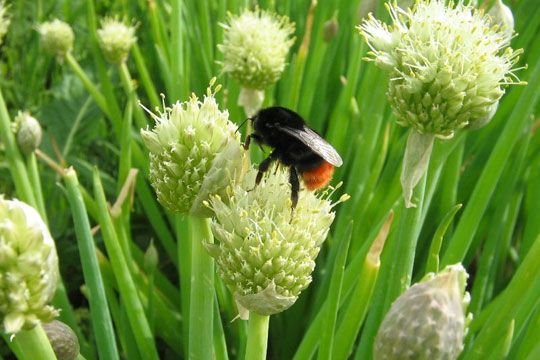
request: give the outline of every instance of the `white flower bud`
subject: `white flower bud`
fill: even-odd
[[[290,36],[294,33],[294,23],[289,22],[288,17],[282,17],[256,8],[255,12],[247,10],[238,16],[230,14],[228,24],[222,24],[225,30],[223,44],[218,45],[218,49],[223,53],[224,59],[222,63],[223,71],[230,74],[234,78],[238,80],[243,87],[261,90],[276,82],[280,78],[285,67],[287,54],[294,41]]]
[[[41,322],[48,322],[58,315],[58,311],[48,305],[55,293],[59,277],[58,260],[54,242],[45,224],[36,210],[21,201],[15,200],[6,200],[0,195],[0,319],[3,332],[13,334],[23,329],[30,329]]]
[[[436,275],[430,274],[422,281],[414,285],[396,299],[380,326],[375,340],[373,356],[374,360],[423,359],[457,359],[463,348],[463,340],[466,333],[466,328],[471,316],[466,317],[466,309],[470,300],[469,294],[465,290],[466,282],[468,275],[460,263],[447,267]]]
[[[135,44],[137,39],[135,35],[135,26],[128,26],[123,22],[115,18],[104,18],[101,23],[101,28],[97,30],[99,44],[103,52],[105,58],[110,62],[117,65],[126,61],[131,47]]]
[[[74,39],[74,34],[72,29],[69,24],[57,19],[39,25],[38,30],[41,36],[41,43],[43,48],[52,55],[56,56],[57,60],[62,61],[66,54],[72,50]]]

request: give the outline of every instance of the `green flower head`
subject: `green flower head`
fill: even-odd
[[[465,292],[466,282],[468,276],[461,264],[449,266],[436,274],[428,274],[425,279],[409,288],[393,303],[380,326],[375,340],[373,356],[374,360],[415,359],[456,359],[463,348],[463,340],[466,333],[466,327],[472,315],[466,316],[466,310],[470,300],[469,294]]]
[[[39,25],[38,30],[41,36],[41,43],[43,48],[52,55],[56,56],[57,60],[62,61],[66,54],[72,50],[74,39],[74,34],[72,29],[69,24],[57,19]]]
[[[216,215],[212,223],[212,230],[219,244],[207,244],[208,250],[215,259],[221,276],[232,292],[240,308],[263,315],[269,315],[283,311],[294,303],[302,290],[308,286],[312,279],[311,274],[315,266],[315,260],[332,224],[335,215],[332,209],[336,204],[329,200],[330,193],[315,194],[309,191],[301,191],[297,207],[291,215],[290,185],[288,179],[288,172],[278,169],[275,175],[266,176],[259,185],[254,188],[256,171],[252,168],[242,181],[229,189],[226,202],[221,196],[212,196],[209,205]],[[345,196],[337,202],[346,200]]]
[[[246,10],[240,16],[229,14],[228,24],[221,24],[225,30],[223,44],[218,45],[218,49],[223,53],[224,59],[222,63],[223,71],[230,74],[234,78],[238,80],[243,87],[261,90],[276,82],[281,76],[285,67],[287,54],[294,41],[291,37],[295,29],[294,24],[285,16],[281,17],[272,13],[258,9],[252,11]]]
[[[387,95],[399,125],[412,127],[421,134],[432,134],[440,138],[449,138],[459,129],[469,126],[475,126],[477,122],[487,123],[494,114],[499,100],[504,93],[503,86],[512,84],[515,77],[512,69],[522,50],[514,51],[509,46],[509,38],[503,29],[493,19],[461,1],[447,5],[444,0],[420,0],[410,9],[404,10],[395,4],[387,4],[393,23],[388,26],[370,15],[358,28],[371,49],[368,59],[391,74]]]
[[[125,62],[132,46],[136,43],[137,39],[135,35],[135,26],[129,26],[122,21],[116,18],[111,18],[109,17],[102,20],[101,24],[101,28],[97,30],[99,44],[107,61],[117,65]]]
[[[193,94],[189,100],[183,103],[177,102],[171,108],[166,107],[156,115],[151,113],[156,123],[152,130],[142,130],[141,134],[144,142],[150,153],[150,179],[160,203],[171,211],[199,216],[208,216],[212,214],[203,203],[210,194],[222,193],[235,177],[240,175],[242,164],[242,151],[236,127],[228,118],[228,112],[220,110],[214,96],[220,86],[213,93],[211,87],[215,81],[214,77],[202,102]]]
[[[23,329],[30,329],[40,323],[52,320],[59,313],[55,309],[48,305],[54,295],[59,277],[57,255],[54,242],[46,226],[36,210],[24,203],[17,200],[6,200],[0,195],[0,317],[3,333],[14,334]]]

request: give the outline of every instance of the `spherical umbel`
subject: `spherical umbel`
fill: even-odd
[[[294,41],[291,35],[295,32],[294,23],[291,23],[287,17],[282,17],[266,11],[258,9],[252,11],[247,10],[239,15],[229,14],[228,22],[222,25],[224,29],[224,36],[223,43],[217,46],[222,53],[224,58],[221,64],[224,71],[240,82],[243,87],[261,90],[276,82],[281,76],[285,67],[287,54]]]
[[[66,23],[60,20],[56,19],[50,22],[46,22],[39,25],[38,30],[41,36],[41,43],[44,50],[53,55],[61,62],[66,55],[66,54],[73,49],[74,35],[72,28]]]
[[[201,216],[208,216],[212,213],[202,203],[210,194],[221,193],[241,173],[242,159],[242,151],[236,127],[228,118],[228,112],[220,110],[214,96],[215,92],[209,88],[202,102],[193,94],[189,100],[183,103],[177,102],[170,107],[166,107],[156,115],[152,114],[156,124],[152,130],[142,130],[141,134],[144,142],[150,153],[150,179],[159,202],[169,210],[176,212]]]
[[[212,230],[218,243],[207,245],[209,252],[215,259],[221,276],[232,292],[237,302],[243,308],[265,316],[283,311],[294,303],[302,290],[306,288],[312,280],[311,274],[315,266],[315,259],[326,237],[335,215],[332,209],[336,204],[329,200],[329,193],[325,192],[317,195],[313,192],[301,191],[297,207],[291,212],[290,185],[288,179],[288,172],[279,168],[275,174],[265,176],[260,184],[254,188],[256,171],[252,169],[248,172],[243,181],[229,188],[226,199],[219,196],[212,196],[209,205],[216,215],[212,222]],[[346,200],[345,196],[337,202]]]
[[[455,131],[485,120],[504,93],[504,86],[514,83],[513,67],[522,51],[513,51],[508,45],[508,37],[498,24],[493,23],[492,18],[462,2],[447,4],[442,0],[420,0],[410,9],[404,10],[393,4],[387,4],[393,24],[388,26],[371,16],[358,27],[371,49],[368,59],[391,73],[387,96],[399,124],[412,127],[421,134],[432,134],[441,138],[451,138]]]
[[[470,317],[466,317],[466,309],[470,299],[469,294],[465,292],[466,281],[468,276],[461,264],[449,266],[435,275],[431,274],[424,280],[414,285],[396,299],[380,326],[374,343],[373,356],[374,360],[423,359],[457,359],[463,348],[463,340],[466,333],[466,327]]]
[[[30,329],[41,322],[51,321],[59,313],[54,308],[48,305],[56,290],[59,276],[57,255],[54,242],[46,226],[37,211],[28,205],[18,200],[6,200],[0,195],[0,319],[3,333],[13,334],[23,329]]]
[[[101,28],[97,30],[98,40],[100,46],[107,61],[118,65],[126,61],[132,46],[136,43],[137,39],[135,35],[135,26],[130,26],[115,18],[104,18],[101,23]]]

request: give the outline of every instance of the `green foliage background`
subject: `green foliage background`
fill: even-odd
[[[92,189],[92,167],[96,165],[109,202],[114,202],[126,176],[119,167],[126,146],[113,130],[114,120],[95,102],[72,67],[57,62],[41,50],[36,25],[57,17],[71,24],[77,36],[73,55],[105,98],[110,109],[117,105],[122,114],[130,103],[122,84],[120,68],[104,63],[95,39],[96,20],[113,14],[137,21],[137,46],[126,63],[136,88],[136,97],[149,108],[160,104],[159,93],[165,94],[165,103],[186,100],[191,92],[202,95],[213,75],[224,88],[218,95],[221,107],[229,109],[231,119],[239,124],[246,118],[237,101],[240,85],[220,72],[218,45],[221,41],[227,11],[238,13],[242,8],[258,6],[289,16],[296,24],[296,39],[281,81],[267,90],[264,106],[281,105],[295,109],[341,153],[346,164],[335,173],[335,182],[344,181],[342,191],[351,195],[351,199],[338,207],[336,221],[317,261],[313,282],[292,308],[271,318],[268,357],[274,359],[303,359],[313,357],[321,337],[330,338],[334,349],[343,349],[351,338],[356,340],[350,357],[367,358],[378,324],[394,299],[409,285],[425,276],[428,260],[439,253],[431,247],[435,234],[442,236],[441,265],[462,261],[469,272],[470,309],[475,315],[462,358],[534,358],[540,351],[540,299],[540,264],[538,260],[540,241],[540,141],[538,111],[540,64],[540,8],[537,0],[510,1],[517,27],[512,47],[526,49],[519,63],[529,65],[517,75],[530,85],[509,87],[492,122],[481,130],[462,132],[446,142],[437,140],[425,183],[422,206],[412,214],[403,209],[399,176],[407,130],[396,125],[385,98],[387,75],[362,59],[368,49],[355,29],[367,8],[386,19],[383,3],[360,0],[320,1],[313,10],[311,37],[307,32],[310,1],[98,1],[36,1],[20,0],[11,2],[11,27],[0,50],[0,84],[11,117],[20,109],[29,109],[45,128],[41,150],[63,165],[75,167],[83,188]],[[137,274],[145,273],[142,255],[153,238],[161,257],[154,285],[164,306],[153,308],[156,343],[161,359],[186,357],[187,328],[185,301],[186,283],[182,281],[182,262],[190,262],[186,253],[177,254],[176,244],[190,234],[189,220],[165,212],[156,202],[145,177],[148,162],[137,130],[143,123],[139,107],[133,107],[133,166],[140,168],[133,206],[125,224]],[[83,355],[91,360],[96,354],[72,216],[59,175],[42,162],[38,163],[50,228],[57,244],[64,283],[83,336]],[[331,300],[338,298],[336,330],[343,323],[345,308],[362,300],[351,296],[352,290],[365,279],[361,270],[365,254],[391,209],[395,218],[386,243],[372,297],[368,299],[366,320],[344,333],[329,332],[321,315],[330,308]],[[229,293],[216,276],[216,316],[213,347],[217,359],[242,357],[248,333],[245,321],[232,321],[237,313]],[[114,274],[108,266],[101,231],[95,234],[96,245],[104,252],[101,265],[122,357],[131,359],[146,358],[135,345],[133,330],[126,326],[124,300],[115,289]],[[4,154],[0,153],[0,192],[17,197]],[[341,284],[333,284],[339,244],[346,241],[350,241]],[[331,19],[337,21],[340,31],[329,41],[324,41],[324,24]],[[94,198],[85,196],[92,226],[100,222]],[[148,283],[136,280],[143,295]],[[65,321],[71,312],[65,309],[62,313]],[[479,6],[489,7],[490,1],[481,1]],[[169,324],[161,323],[159,319],[171,319]],[[1,353],[7,356],[9,350],[4,346]]]

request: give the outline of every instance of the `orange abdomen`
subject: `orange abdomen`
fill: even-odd
[[[329,183],[332,177],[334,169],[334,166],[324,160],[318,167],[302,173],[303,180],[305,185],[308,190],[315,190],[325,186]]]

